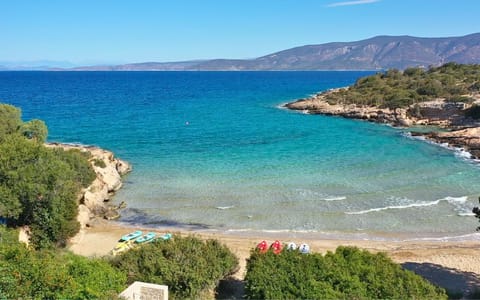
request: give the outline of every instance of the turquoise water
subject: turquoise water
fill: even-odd
[[[411,238],[467,236],[473,238],[477,222],[471,213],[472,207],[478,204],[480,172],[478,165],[465,159],[457,152],[410,138],[400,130],[366,122],[292,112],[279,108],[280,104],[326,89],[348,85],[367,72],[0,72],[0,101],[20,106],[25,120],[38,117],[48,123],[50,141],[91,144],[112,150],[120,157],[132,163],[135,170],[126,178],[125,187],[117,194],[115,201],[126,201],[130,207],[123,212],[122,221],[152,226],[170,225],[238,232],[262,231],[299,233],[303,232],[364,238],[392,237]]]

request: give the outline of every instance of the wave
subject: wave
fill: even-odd
[[[219,206],[215,207],[216,209],[221,210],[226,210],[231,209],[235,207],[234,205],[230,206]]]
[[[432,140],[429,139],[424,136],[420,135],[418,136],[414,136],[409,132],[404,132],[401,134],[405,137],[410,139],[422,141],[448,150],[453,151],[454,155],[459,158],[465,160],[470,161],[479,162],[479,160],[472,157],[472,154],[463,148],[461,147],[454,147],[450,145],[447,143],[442,143]]]
[[[297,188],[295,191],[297,194],[303,197],[307,197],[310,199],[308,200],[317,201],[317,200],[324,201],[335,201],[346,200],[348,196],[336,195],[330,195],[326,193],[319,192],[308,189]],[[305,200],[307,199],[302,199]]]
[[[373,208],[365,210],[349,212],[345,212],[345,214],[352,215],[356,215],[365,214],[382,211],[386,210],[405,209],[417,207],[426,207],[436,205],[443,201],[447,201],[447,202],[452,204],[459,203],[465,203],[469,197],[465,196],[461,196],[463,197],[447,197],[440,199],[432,201],[426,202],[413,203],[404,205],[396,205],[383,207]]]
[[[266,235],[267,237],[272,235],[277,239],[281,238],[284,239],[299,239],[304,238],[313,239],[346,240],[380,241],[410,242],[421,241],[442,242],[465,241],[480,241],[480,233],[477,232],[473,233],[460,234],[456,235],[455,234],[442,236],[435,235],[419,237],[403,237],[394,235],[380,236],[366,232],[359,233],[326,231],[320,230],[295,230],[287,229],[271,230],[246,228],[244,229],[229,229],[223,232],[232,234],[249,235],[249,234],[253,237],[257,237],[262,233]]]
[[[476,240],[474,241],[480,240],[480,233],[471,233],[467,234],[454,236],[432,237],[414,238],[401,240],[406,242],[411,241],[462,241],[469,241]]]
[[[320,200],[329,201],[338,201],[347,199],[347,197],[345,196],[333,196],[329,197],[326,197]]]

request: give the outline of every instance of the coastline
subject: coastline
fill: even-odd
[[[388,125],[395,127],[410,128],[413,126],[420,126],[426,129],[435,127],[443,129],[445,131],[432,130],[424,132],[414,131],[409,132],[414,137],[420,136],[436,144],[443,145],[455,150],[462,150],[469,153],[472,160],[480,160],[480,122],[476,122],[463,116],[463,109],[453,107],[449,107],[450,103],[446,102],[445,99],[438,99],[423,103],[420,108],[425,116],[421,118],[414,117],[411,113],[413,107],[401,108],[395,110],[373,106],[358,106],[354,104],[331,104],[326,101],[326,96],[341,89],[337,88],[318,93],[310,97],[295,100],[282,105],[281,107],[308,114],[319,114],[329,116],[334,116],[371,122]]]
[[[70,240],[67,248],[74,253],[89,257],[100,257],[109,255],[121,236],[135,230],[153,231],[160,234],[168,232],[179,235],[193,235],[203,239],[216,239],[227,246],[239,259],[239,270],[231,276],[233,280],[241,281],[245,278],[247,261],[251,251],[260,241],[265,240],[270,243],[277,239],[284,243],[292,241],[298,244],[305,243],[309,245],[312,252],[325,254],[329,251],[334,251],[339,246],[353,246],[372,252],[384,252],[394,261],[424,277],[433,283],[452,291],[456,291],[465,295],[473,293],[480,284],[480,266],[477,262],[480,255],[480,239],[472,239],[468,237],[456,239],[441,238],[437,239],[402,239],[397,236],[392,239],[353,238],[332,233],[298,232],[214,230],[210,229],[188,228],[177,226],[162,226],[148,227],[144,225],[127,224],[113,221],[95,214],[95,209],[90,210],[84,201],[88,191],[93,192],[96,205],[107,207],[109,202],[115,191],[121,188],[121,176],[130,171],[132,167],[127,163],[115,158],[112,152],[95,147],[76,145],[55,144],[56,147],[73,148],[92,153],[92,166],[95,159],[102,159],[109,168],[94,166],[97,176],[96,183],[85,190],[80,206],[88,208],[87,212],[79,208],[79,220],[82,225],[80,232]],[[117,172],[110,181],[105,169]],[[98,182],[102,183],[103,188],[98,188]],[[82,210],[84,217],[82,221]]]
[[[436,284],[454,291],[460,291],[465,294],[473,292],[480,284],[480,266],[477,261],[480,256],[480,241],[385,241],[363,240],[318,239],[306,236],[294,238],[290,240],[281,240],[284,244],[293,241],[297,243],[305,243],[309,244],[311,251],[324,254],[328,251],[334,251],[339,246],[353,246],[373,252],[384,252],[393,260],[407,269],[412,270]],[[267,236],[263,235],[239,235],[222,232],[213,232],[193,230],[186,230],[181,228],[167,227],[144,228],[140,226],[128,226],[121,223],[103,220],[99,220],[70,243],[69,250],[80,255],[101,257],[109,254],[121,236],[137,229],[152,231],[162,234],[166,232],[181,235],[193,235],[203,239],[216,239],[224,244],[239,258],[240,268],[232,277],[236,280],[243,280],[246,270],[246,260],[250,257],[250,252],[260,241],[265,240],[270,244],[279,237],[272,234]]]

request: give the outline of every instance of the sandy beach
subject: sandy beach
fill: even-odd
[[[480,255],[480,241],[404,241],[400,242],[388,241],[354,240],[314,239],[302,236],[302,240],[292,239],[296,244],[304,242],[309,244],[312,252],[326,253],[328,251],[334,251],[339,245],[354,246],[373,252],[385,252],[396,262],[402,264],[404,268],[414,271],[432,282],[449,290],[468,294],[480,288],[480,266],[478,262]],[[139,228],[126,226],[120,223],[99,221],[94,226],[84,229],[71,241],[69,249],[75,253],[86,256],[101,256],[108,255],[121,236]],[[233,277],[239,281],[244,278],[246,262],[251,250],[263,239],[270,243],[274,241],[274,237],[270,235],[266,237],[231,234],[226,232],[189,231],[184,229],[169,228],[142,229],[161,233],[170,232],[175,234],[188,235],[194,235],[203,239],[217,239],[226,244],[239,259],[240,269]],[[291,240],[280,240],[285,243]]]

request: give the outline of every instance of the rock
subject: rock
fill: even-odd
[[[27,226],[23,226],[21,227],[20,228],[19,235],[18,240],[19,238],[19,242],[25,243],[28,247],[30,240],[30,228]]]
[[[412,125],[412,121],[408,119],[400,117],[398,118],[397,119],[398,126],[399,125],[403,127],[410,127]]]
[[[471,153],[473,157],[480,158],[480,124],[467,119],[464,115],[464,109],[458,108],[450,109],[448,103],[445,103],[445,99],[439,99],[414,105],[406,109],[400,108],[395,111],[387,108],[372,107],[366,106],[358,106],[354,104],[342,105],[344,104],[329,104],[326,100],[326,96],[330,93],[335,93],[336,90],[329,90],[307,99],[303,99],[284,105],[285,107],[295,110],[302,110],[312,114],[321,114],[329,116],[340,116],[345,118],[360,119],[374,122],[390,124],[396,126],[409,127],[413,125],[433,125],[455,130],[449,132],[418,134],[439,143],[445,143],[453,147],[462,148]],[[473,126],[470,128],[464,128],[467,126]]]
[[[114,220],[119,218],[120,216],[120,215],[118,211],[113,209],[109,209],[104,215],[103,218],[107,220]]]
[[[80,224],[82,230],[83,229],[87,227],[89,227],[90,215],[91,213],[87,206],[80,204],[78,210],[77,220]]]
[[[469,151],[474,159],[480,159],[480,149],[470,149],[470,151]]]
[[[121,203],[115,208],[118,209],[123,209],[127,207],[127,205],[125,201],[121,201]]]
[[[116,168],[119,174],[122,176],[130,172],[131,172],[132,168],[131,165],[121,160],[118,160],[116,164]]]
[[[108,219],[114,219],[120,216],[117,212],[105,203],[109,201],[114,193],[122,187],[122,176],[131,171],[132,167],[126,162],[116,158],[112,152],[96,147],[77,145],[55,143],[53,144],[46,144],[47,147],[60,147],[66,150],[73,149],[77,149],[83,152],[89,152],[91,155],[90,162],[97,176],[90,186],[83,190],[83,195],[79,195],[79,214],[78,219],[82,226],[86,226],[90,223],[86,216],[88,215],[89,219],[96,216],[102,217]]]

